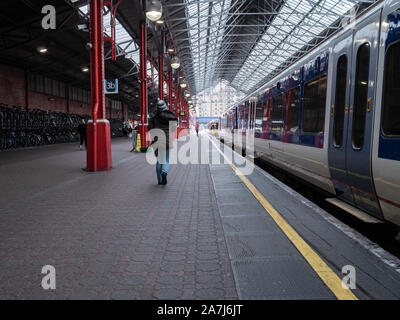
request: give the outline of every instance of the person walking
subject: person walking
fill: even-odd
[[[151,146],[157,142],[156,147],[154,150],[157,158],[156,170],[158,183],[160,185],[167,185],[167,177],[169,170],[169,152],[172,147],[172,141],[170,141],[170,136],[172,132],[176,131],[177,121],[173,113],[169,110],[167,105],[164,100],[160,100],[157,104],[157,110],[154,115],[150,119],[149,126],[149,130],[155,129],[159,129],[164,132],[164,136],[159,136],[154,133],[150,132],[152,139]]]
[[[80,135],[80,150],[83,150],[83,143],[85,143],[85,149],[87,149],[87,132],[86,123],[84,119],[82,119],[81,122],[78,127],[78,132]]]
[[[198,122],[196,122],[196,124],[195,128],[197,136],[199,135],[199,131],[200,123]]]
[[[132,148],[131,152],[138,152],[137,147],[137,142],[138,128],[137,124],[134,123],[133,125],[134,127],[132,131]]]

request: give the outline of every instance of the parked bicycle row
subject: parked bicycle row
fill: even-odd
[[[8,106],[0,103],[0,150],[46,145],[59,143],[74,142],[79,141],[79,135],[77,129],[83,118],[86,122],[90,117],[86,115],[79,115],[60,112],[45,111],[37,109],[30,110],[20,107]],[[110,119],[111,135],[112,138],[123,136],[123,121],[116,119]]]

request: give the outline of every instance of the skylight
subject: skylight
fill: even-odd
[[[220,49],[227,19],[231,4],[231,0],[202,1],[194,0],[185,0],[187,6],[186,13],[189,29],[194,75],[195,78],[196,92],[201,91],[210,86],[215,80],[213,78],[218,56]]]
[[[140,63],[140,53],[138,44],[136,42],[129,34],[119,21],[116,18],[116,42],[119,47],[125,54],[125,58],[131,60],[139,69]],[[111,25],[110,14],[109,12],[103,17],[104,28],[104,32],[106,36],[111,36]],[[89,6],[85,4],[78,8],[81,15],[83,18],[88,14],[88,10]],[[154,69],[155,82],[158,87],[158,73],[156,69]],[[147,67],[147,71],[150,76],[151,71],[151,67]]]
[[[324,31],[336,21],[341,18],[354,7],[356,1],[340,0],[325,0],[321,1],[299,0],[287,0],[267,30],[248,57],[245,63],[236,76],[232,83],[234,87],[241,88],[247,92],[262,80],[279,68],[285,65],[291,56],[299,52],[301,48],[320,35]]]

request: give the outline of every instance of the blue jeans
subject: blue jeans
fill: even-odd
[[[164,173],[168,174],[169,170],[169,149],[165,150],[166,149],[157,149],[155,152],[157,159],[156,169],[158,182],[161,183],[162,179],[162,173]]]
[[[136,149],[137,144],[137,140],[138,130],[133,130],[132,133],[132,145],[133,149]]]

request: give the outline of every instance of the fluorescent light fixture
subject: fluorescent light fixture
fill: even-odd
[[[81,31],[89,31],[87,24],[79,24],[75,26],[76,30]]]
[[[180,65],[180,61],[178,57],[176,56],[174,56],[171,60],[171,67],[176,70],[177,69],[179,69]]]
[[[158,0],[149,0],[151,1],[147,1],[146,8],[146,17],[150,20],[154,22],[158,20],[162,17],[162,5],[160,1]]]
[[[89,68],[87,67],[83,67],[81,68],[82,72],[88,72],[89,70]]]
[[[182,88],[186,88],[187,86],[187,84],[185,83],[181,83],[180,86]]]
[[[49,50],[45,47],[39,47],[38,50],[40,53],[47,53],[48,51]]]

